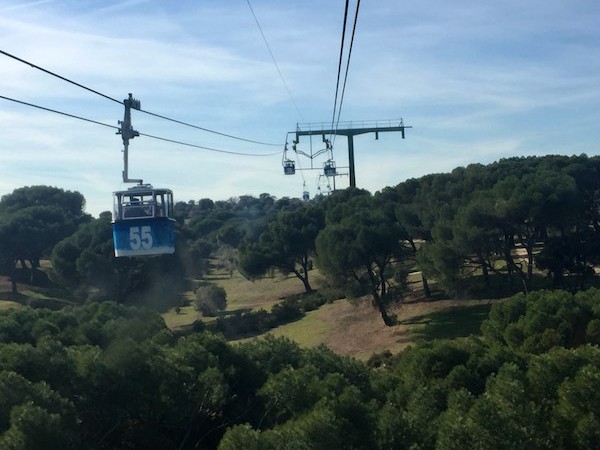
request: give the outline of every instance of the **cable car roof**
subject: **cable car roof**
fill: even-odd
[[[149,184],[143,184],[141,185],[136,185],[129,188],[127,190],[115,191],[114,190],[113,194],[129,195],[127,194],[139,195],[156,193],[157,194],[172,194],[172,190],[165,188],[155,188]]]

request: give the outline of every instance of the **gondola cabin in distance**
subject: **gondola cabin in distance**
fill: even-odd
[[[140,184],[123,191],[117,191],[113,193],[114,204],[112,226],[113,226],[114,252],[116,257],[126,257],[171,254],[175,253],[175,240],[173,210],[173,195],[171,190],[162,188],[154,188],[148,184]]]

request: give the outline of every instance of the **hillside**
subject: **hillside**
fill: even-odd
[[[390,327],[385,326],[379,314],[371,305],[367,298],[349,300],[343,299],[323,305],[317,310],[308,312],[302,319],[273,329],[268,333],[277,336],[284,336],[307,348],[324,345],[339,354],[366,360],[372,355],[387,350],[395,354],[418,340],[462,336],[479,332],[479,325],[486,318],[492,302],[488,300],[440,299],[427,301],[415,294],[404,303],[391,309],[398,318],[398,325]],[[294,277],[277,276],[252,282],[244,278],[236,271],[231,278],[221,273],[217,272],[205,278],[224,288],[227,293],[228,303],[227,312],[264,309],[268,310],[286,297],[303,292],[301,283]],[[163,315],[168,326],[173,329],[178,329],[203,318],[191,306],[180,308],[179,314],[172,310]],[[324,286],[324,279],[316,270],[311,272],[317,289]],[[191,291],[187,298],[193,299]]]
[[[455,300],[448,299],[429,302],[419,301],[409,302],[390,310],[398,316],[399,324],[392,327],[385,326],[377,312],[372,308],[367,300],[353,302],[342,300],[308,313],[307,317],[297,322],[279,327],[271,333],[277,336],[286,336],[304,346],[310,347],[323,344],[337,353],[365,360],[375,353],[379,353],[388,350],[395,354],[421,339],[427,340],[436,338],[465,336],[471,333],[479,333],[478,326],[487,316],[492,303],[486,300]]]
[[[395,354],[418,340],[461,336],[479,332],[479,325],[487,316],[491,303],[487,300],[460,300],[444,299],[432,301],[413,299],[390,310],[398,316],[399,324],[392,327],[385,326],[376,310],[372,307],[367,299],[341,299],[309,312],[301,320],[280,326],[270,331],[273,336],[284,336],[307,348],[324,345],[339,354],[366,360],[372,355],[387,350]],[[279,276],[251,282],[245,279],[237,272],[230,278],[218,272],[206,278],[227,289],[228,297],[228,312],[263,308],[268,310],[287,296],[302,293],[302,287],[296,278]],[[0,309],[20,307],[33,301],[40,302],[51,298],[53,303],[60,300],[50,296],[47,290],[18,283],[19,294],[13,296],[9,277],[0,277]],[[173,309],[163,315],[168,327],[177,330],[201,318],[192,306],[181,308],[178,315]],[[325,280],[314,270],[315,285],[318,290]],[[187,292],[187,298],[193,298],[193,292]]]

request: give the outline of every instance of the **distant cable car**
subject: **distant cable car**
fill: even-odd
[[[336,168],[335,163],[333,160],[329,160],[324,163],[324,175],[328,177],[331,176],[335,176],[336,174]]]
[[[295,173],[295,164],[293,160],[286,159],[283,161],[284,173],[286,175],[294,175]]]
[[[306,183],[304,180],[303,185],[303,193],[302,197],[303,201],[307,201],[310,199],[310,195],[306,187]]]
[[[113,226],[114,252],[116,257],[125,257],[170,254],[175,253],[175,239],[173,211],[173,195],[171,189],[155,188],[148,184],[140,184],[123,191],[117,191],[113,193],[114,204],[112,226]]]

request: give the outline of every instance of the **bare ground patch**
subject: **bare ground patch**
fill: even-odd
[[[456,308],[489,304],[490,300],[459,300],[447,299],[432,301],[418,301],[408,302],[394,308],[390,311],[398,316],[398,325],[390,327],[385,326],[379,312],[372,307],[368,298],[354,301],[340,300],[331,305],[327,305],[318,310],[311,313],[317,316],[312,320],[322,322],[327,331],[322,334],[318,344],[324,344],[336,353],[354,357],[364,360],[369,358],[372,354],[388,350],[394,353],[398,353],[417,340],[415,331],[424,326],[423,317],[435,312]],[[286,335],[285,326],[279,332],[274,334]]]

